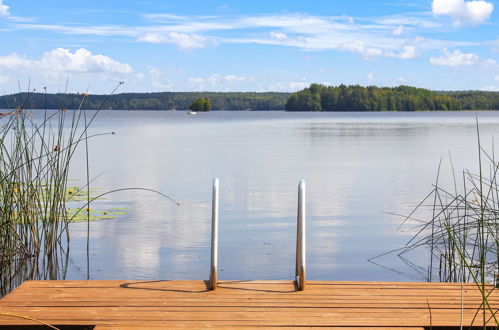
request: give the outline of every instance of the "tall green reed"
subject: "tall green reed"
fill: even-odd
[[[415,233],[403,247],[394,251],[404,260],[408,260],[411,253],[416,250],[423,250],[428,256],[426,266],[421,267],[426,270],[428,281],[452,282],[474,282],[480,290],[483,299],[480,307],[482,324],[489,322],[499,325],[499,320],[495,314],[496,310],[491,306],[488,297],[495,288],[489,284],[497,281],[499,270],[499,163],[495,158],[493,147],[490,153],[483,148],[480,138],[478,118],[476,124],[477,131],[478,169],[476,173],[465,169],[458,177],[449,156],[452,171],[450,188],[441,184],[441,160],[438,168],[436,181],[431,191],[402,222],[401,226]]]
[[[0,297],[25,279],[55,279],[66,267],[70,239],[68,225],[71,219],[68,215],[68,181],[71,162],[80,144],[84,143],[88,154],[88,139],[97,136],[88,134],[88,130],[105,101],[97,111],[87,114],[84,108],[87,95],[83,94],[79,109],[68,112],[62,106],[60,110],[26,110],[26,106],[30,104],[30,93],[14,110],[1,114],[0,123]],[[87,174],[86,190],[91,183]],[[34,111],[38,111],[38,116],[33,117]],[[116,91],[121,82],[109,96]]]

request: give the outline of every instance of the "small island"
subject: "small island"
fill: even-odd
[[[210,100],[207,98],[198,98],[189,106],[189,110],[193,112],[206,112],[210,111],[212,106]]]

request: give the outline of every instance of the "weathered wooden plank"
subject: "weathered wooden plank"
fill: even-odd
[[[25,283],[0,301],[0,312],[14,313],[39,319],[52,324],[98,324],[100,329],[172,327],[196,328],[213,327],[241,328],[256,327],[362,327],[406,327],[439,326],[459,326],[462,313],[464,325],[480,325],[482,318],[480,308],[482,296],[478,287],[473,284],[355,282],[309,282],[306,291],[298,292],[291,281],[221,281],[216,291],[208,291],[206,282],[202,281],[32,281]],[[488,302],[495,308],[499,307],[499,294],[492,286],[487,285]],[[28,324],[28,321],[0,315],[0,324]],[[496,325],[491,318],[488,325]]]
[[[313,302],[309,303],[303,302],[295,302],[291,301],[287,302],[279,301],[270,302],[266,301],[244,301],[232,300],[234,301],[215,302],[206,301],[202,302],[194,301],[147,301],[147,305],[151,307],[190,307],[231,308],[243,307],[274,308],[278,307],[289,308],[349,308],[396,309],[458,309],[462,306],[459,304],[452,304],[443,302],[438,304],[431,302],[411,303],[403,302],[352,302],[348,301],[331,303],[325,303]],[[9,302],[1,305],[4,307],[87,307],[91,308],[98,307],[120,307],[124,306],[131,307],[140,307],[144,306],[144,300],[135,300],[94,302],[95,301],[29,301]],[[481,302],[463,303],[464,310],[475,310],[480,307]]]
[[[132,293],[137,296],[150,296],[153,291],[155,295],[162,296],[184,296],[195,295],[199,297],[214,297],[223,295],[242,296],[251,296],[261,294],[269,296],[289,296],[306,298],[309,297],[313,298],[317,297],[334,295],[337,296],[402,296],[407,297],[424,295],[430,297],[459,297],[463,295],[466,297],[481,297],[480,291],[475,289],[470,289],[462,291],[439,289],[424,289],[419,290],[397,289],[371,289],[355,290],[339,288],[332,290],[310,290],[306,292],[287,291],[274,289],[232,288],[222,286],[214,292],[210,291],[193,292],[180,289],[129,288],[82,288],[74,287],[49,289],[51,288],[36,288],[20,291],[14,295],[8,294],[5,299],[10,299],[15,296],[30,295],[45,295],[49,294],[72,295],[77,291],[81,295],[96,295],[96,293],[101,293],[96,298],[102,297],[106,294],[127,295]],[[495,290],[491,293],[488,291],[485,292],[492,298],[499,299],[499,291]]]
[[[424,327],[300,327],[300,330],[311,329],[319,329],[342,330],[408,330],[424,330]],[[98,326],[93,329],[96,330],[134,330],[143,329],[143,326]],[[191,324],[189,327],[184,324],[174,324],[167,326],[170,328],[198,329],[213,328],[212,326],[201,323]],[[221,325],[217,325],[217,328],[244,329],[248,329],[248,326]],[[265,330],[276,329],[276,327],[259,326],[258,329]],[[159,328],[164,329],[164,326],[149,326],[148,329],[154,329]],[[279,329],[297,329],[294,327],[279,327]]]

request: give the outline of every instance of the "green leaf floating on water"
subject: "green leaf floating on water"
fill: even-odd
[[[119,216],[129,214],[125,209],[121,209],[115,208],[108,210],[98,210],[90,209],[88,218],[87,216],[87,209],[80,210],[79,208],[73,208],[68,210],[68,219],[71,219],[71,222],[81,222],[101,220],[109,219],[113,219]]]
[[[86,201],[88,197],[87,194],[87,190],[85,190],[78,186],[69,186],[71,187],[67,187],[66,194],[66,201],[71,202]],[[101,193],[101,189],[97,188],[93,189],[90,189],[90,199],[94,198]],[[100,197],[99,200],[103,200],[106,198],[104,197]]]

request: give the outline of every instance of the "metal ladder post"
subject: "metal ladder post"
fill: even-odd
[[[215,290],[217,287],[217,280],[218,258],[218,229],[219,207],[219,179],[215,178],[213,181],[212,200],[212,221],[211,244],[211,260],[209,284],[211,290]]]
[[[306,273],[306,251],[305,228],[306,217],[305,212],[305,180],[300,180],[298,188],[298,200],[297,223],[297,228],[296,251],[296,263],[295,280],[299,291],[303,291],[305,289]]]

